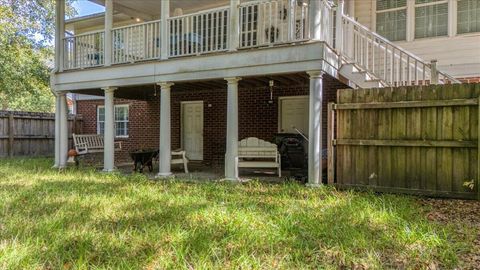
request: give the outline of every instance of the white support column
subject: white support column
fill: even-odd
[[[323,91],[323,71],[309,71],[308,73],[310,78],[309,111],[309,140],[308,163],[308,186],[319,186],[322,182],[322,113]]]
[[[104,32],[105,30],[104,39],[104,47],[105,45],[104,52],[104,65],[109,67],[112,63],[112,57],[113,53],[112,52],[113,48],[112,41],[113,16],[114,7],[113,6],[113,0],[105,0],[105,19]]]
[[[457,15],[458,1],[456,0],[448,0],[448,36],[451,37],[455,37],[457,33]]]
[[[407,10],[406,35],[406,41],[413,41],[415,37],[415,0],[407,0]]]
[[[114,113],[114,91],[118,88],[112,87],[103,88],[105,97],[104,104],[105,113],[104,132],[104,167],[103,172],[111,172],[115,170],[114,159],[115,159],[114,152],[114,145],[115,133],[114,120],[115,122]]]
[[[225,179],[235,181],[238,179],[238,175],[236,165],[236,161],[238,154],[238,82],[242,79],[237,77],[233,77],[229,78],[225,78],[228,84],[227,95],[227,121],[226,144],[225,167]]]
[[[239,11],[240,4],[240,0],[230,0],[230,21],[229,42],[229,50],[231,51],[235,51],[239,48],[240,32],[239,18],[240,14],[240,9]]]
[[[59,168],[60,166],[60,136],[60,99],[59,95],[55,93],[55,120],[55,143],[54,147],[55,151],[55,162],[53,167],[55,168]]]
[[[163,60],[168,59],[168,49],[170,40],[168,24],[168,20],[170,16],[170,0],[162,0],[161,3],[161,21],[160,34],[161,40],[160,38],[161,46],[161,59]]]
[[[314,1],[310,1],[309,13],[310,23],[310,36],[312,40],[322,40],[323,35],[322,34],[322,12],[323,14],[322,7],[323,4],[321,0],[316,1],[318,0]]]
[[[171,100],[170,95],[172,83],[166,82],[162,82],[157,84],[161,86],[160,107],[160,130],[159,163],[159,171],[157,175],[157,178],[167,177],[172,175],[171,170]]]
[[[66,93],[58,93],[59,117],[59,154],[58,152],[59,160],[59,164],[58,168],[62,169],[67,167],[68,149],[68,109],[66,97]]]
[[[295,40],[296,35],[295,31],[296,31],[295,9],[296,5],[296,1],[294,0],[288,0],[288,7],[287,11],[288,17],[288,30],[287,37],[288,35],[288,40],[291,41]]]
[[[65,30],[65,0],[56,0],[56,9],[55,32],[55,67],[58,72],[62,72],[64,68],[63,66],[64,62],[64,54],[63,41]]]
[[[346,50],[342,52],[345,56],[346,55],[351,58],[354,58],[354,39],[355,41],[354,34],[354,27],[352,23],[348,23],[345,28],[344,31],[346,31],[345,39],[344,41],[346,44]]]
[[[343,46],[343,36],[344,38],[343,31],[343,26],[344,6],[344,0],[338,0],[337,10],[336,15],[336,46],[335,46],[337,51],[341,54],[342,54]]]

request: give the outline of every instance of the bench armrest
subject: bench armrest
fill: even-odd
[[[77,143],[79,144],[75,144],[75,148],[77,152],[77,154],[79,154],[80,155],[88,152],[88,144],[86,143]]]
[[[181,149],[176,149],[171,151],[171,155],[183,155],[187,152]]]
[[[174,156],[182,156],[182,159],[186,159],[186,151],[180,149],[176,149],[176,150],[171,151],[171,155]]]

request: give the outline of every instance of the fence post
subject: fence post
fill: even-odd
[[[72,134],[77,133],[77,117],[78,116],[74,115],[72,117],[72,130],[71,132]]]
[[[477,181],[476,186],[477,184],[477,200],[480,200],[480,95],[478,98],[478,113],[477,118],[478,116],[478,122],[477,120],[478,125],[477,130],[478,128],[477,139]]]
[[[438,60],[435,59],[431,60],[431,84],[438,84],[438,78],[439,80],[437,66],[437,61]]]
[[[12,158],[14,154],[14,117],[13,113],[11,113],[9,114],[8,127],[9,140],[8,149],[9,157]]]
[[[77,132],[77,119],[76,115],[73,115],[72,117],[71,132],[69,134],[69,149],[73,148],[73,142],[70,142],[70,138],[73,138],[73,134],[76,134]]]
[[[329,104],[328,102],[327,124],[327,153],[328,157],[327,162],[327,172],[328,182],[326,182],[330,185],[334,184],[335,177],[334,172],[335,174],[334,164],[335,166],[334,144],[333,146],[335,127],[335,123],[334,104],[335,103],[331,102]]]

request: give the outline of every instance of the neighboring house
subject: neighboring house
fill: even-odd
[[[106,6],[105,14],[97,14],[65,21],[63,0],[57,0],[57,15],[56,72],[52,78],[53,88],[59,93],[57,101],[57,119],[56,166],[65,166],[67,147],[63,93],[76,93],[76,112],[83,115],[84,132],[105,134],[105,171],[114,170],[113,140],[123,140],[124,151],[116,154],[117,161],[127,158],[129,150],[160,147],[160,175],[170,175],[170,149],[183,148],[190,159],[225,166],[225,178],[235,178],[234,166],[239,140],[248,137],[256,137],[270,141],[276,133],[303,131],[309,138],[309,183],[321,183],[321,154],[326,142],[326,103],[335,101],[337,89],[451,83],[462,81],[478,81],[480,77],[480,0],[377,0],[340,1],[306,0],[198,0],[194,1],[172,0],[153,1],[91,0]]]

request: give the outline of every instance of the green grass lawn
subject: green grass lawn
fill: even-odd
[[[253,182],[245,184],[211,183],[190,183],[179,181],[152,181],[141,175],[126,176],[104,174],[86,170],[70,170],[60,173],[50,168],[52,161],[45,159],[0,160],[0,269],[170,269],[253,268],[257,269],[288,268],[300,269],[311,268],[329,269],[398,268],[420,269],[435,265],[441,268],[453,268],[462,264],[458,256],[469,252],[475,232],[465,226],[446,225],[429,221],[426,217],[428,210],[414,197],[338,191],[328,187],[313,189],[294,183],[276,185]]]

